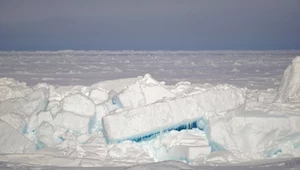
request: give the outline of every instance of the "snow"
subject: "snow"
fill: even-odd
[[[59,52],[0,52],[0,60],[8,59],[7,63],[17,67],[13,70],[1,66],[0,93],[0,162],[29,166],[92,167],[115,167],[134,166],[127,169],[159,168],[180,169],[184,168],[192,169],[198,166],[219,165],[230,165],[265,164],[269,161],[291,161],[300,156],[300,93],[299,86],[300,62],[299,51],[276,51],[254,52],[250,51],[196,52],[167,52],[163,51],[145,52],[125,51],[121,52],[77,51],[63,51]],[[21,61],[13,64],[15,56]],[[91,82],[97,79],[101,82]],[[114,79],[108,81],[107,77]]]

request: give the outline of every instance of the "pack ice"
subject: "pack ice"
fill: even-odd
[[[214,86],[209,84],[192,84],[188,82],[181,82],[170,86],[155,80],[148,73],[143,77],[105,81],[89,86],[55,86],[47,84],[38,84],[34,87],[30,87],[13,79],[7,78],[0,78],[0,161],[21,163],[63,166],[124,166],[168,160],[180,160],[193,165],[198,165],[208,163],[234,163],[264,159],[294,157],[300,157],[300,57],[296,57],[284,73],[279,89],[253,90],[241,88],[226,84],[222,84]]]

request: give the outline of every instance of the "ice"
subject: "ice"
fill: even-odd
[[[299,56],[294,59],[293,60],[291,65],[285,70],[280,87],[279,88],[278,94],[276,100],[276,101],[281,102],[300,102],[300,56]]]
[[[62,127],[66,129],[74,131],[76,133],[82,134],[83,133],[87,133],[88,131],[89,117],[83,116],[78,115],[71,112],[63,111],[64,112],[59,112],[55,118],[54,117],[54,122],[56,126]]]
[[[203,159],[197,160],[195,160],[191,163],[194,165],[204,164],[205,162],[209,162],[209,163],[218,165],[218,164],[222,165],[223,164],[228,164],[239,163],[245,161],[243,158],[237,156],[232,153],[233,152],[227,151],[219,151],[217,152],[212,152],[211,154],[207,155],[206,160],[201,160]]]
[[[96,88],[96,89],[91,90],[89,94],[89,99],[90,97],[93,101],[95,105],[102,103],[108,100],[109,96],[108,97],[108,92],[105,90],[100,88]]]
[[[274,154],[276,154],[277,150],[284,149],[279,147],[279,145],[284,145],[290,143],[294,143],[299,142],[300,138],[299,134],[300,128],[299,124],[300,120],[300,116],[276,115],[271,115],[267,113],[263,112],[256,111],[248,112],[236,113],[232,114],[225,117],[217,117],[210,120],[211,129],[210,134],[211,139],[222,146],[227,150],[237,154],[247,154],[254,158],[270,157]],[[299,138],[293,142],[290,140],[282,140],[284,139],[288,139],[289,137],[298,134]],[[270,150],[276,150],[271,152]]]
[[[13,113],[9,113],[11,114],[6,114],[2,116],[1,115],[1,120],[5,121],[6,122],[11,125],[11,126],[17,130],[17,131],[26,133],[27,131],[27,127],[25,118],[21,115]]]
[[[95,114],[90,117],[89,124],[89,133],[96,131],[96,132],[102,130],[102,118],[109,113],[117,109],[122,108],[123,108],[123,105],[120,100],[116,91],[112,90],[108,93],[108,100],[97,105],[96,106],[95,108],[96,110]]]
[[[109,95],[110,101],[108,102],[112,101],[111,102],[110,106],[112,103],[113,107],[112,110],[124,107],[122,102],[120,100],[118,95],[116,91],[112,90],[111,90],[108,95]]]
[[[53,100],[49,102],[47,108],[47,109],[51,114],[54,118],[56,116],[58,112],[62,110],[60,103],[60,101],[54,100]]]
[[[48,104],[48,90],[44,88],[40,88],[33,91],[34,92],[28,94],[24,97],[17,98],[13,98],[3,101],[5,102],[0,103],[0,115],[1,119],[5,121],[18,130],[21,131],[26,128],[27,130],[28,126],[26,121],[31,119],[31,117],[36,115],[36,114],[45,110]]]
[[[0,78],[0,102],[2,102],[8,99],[14,98],[25,97],[28,93],[32,92],[32,89],[24,84],[26,83],[21,83],[11,78]]]
[[[45,112],[40,112],[37,116],[37,124],[38,126],[42,124],[44,122],[53,122],[53,118],[51,113],[48,111],[43,111]]]
[[[111,157],[116,159],[121,158],[123,159],[125,157],[131,158],[135,158],[137,157],[141,159],[152,159],[154,158],[150,158],[145,151],[141,149],[141,146],[136,145],[131,141],[126,141],[122,142],[118,145],[113,145],[113,147],[109,149],[108,154]]]
[[[133,139],[159,132],[171,128],[177,127],[184,124],[192,123],[198,120],[203,116],[208,117],[237,107],[244,104],[245,100],[245,91],[231,86],[221,86],[204,91],[201,91],[195,94],[185,97],[178,97],[174,99],[164,100],[151,104],[127,110],[120,111],[116,113],[107,115],[103,117],[103,127],[107,138],[109,142],[116,142],[128,139]]]
[[[155,71],[142,77],[123,79],[117,79],[110,73],[93,74],[92,72],[80,76],[102,81],[88,86],[79,85],[73,86],[64,86],[41,83],[34,86],[30,86],[10,78],[0,78],[0,153],[0,161],[25,165],[74,166],[86,167],[97,166],[125,166],[169,160],[177,160],[194,166],[203,165],[245,164],[250,162],[281,160],[300,156],[300,124],[299,65],[300,57],[296,57],[285,71],[281,84],[279,82],[280,76],[289,61],[281,55],[270,52],[271,57],[267,54],[254,52],[250,57],[237,53],[227,59],[218,53],[211,55],[217,58],[207,58],[210,56],[198,56],[201,52],[179,52],[167,59],[159,55],[170,53],[158,52],[146,57],[139,53],[135,56],[115,58],[114,64],[127,62],[129,68],[133,70],[138,69],[134,64],[135,60],[144,64],[146,69],[157,65]],[[110,59],[113,52],[87,52],[93,54],[96,60],[108,54]],[[31,80],[38,80],[42,77],[44,81],[56,80],[43,74],[37,75]],[[171,166],[178,169],[177,162],[168,163],[164,162],[160,165],[166,168]],[[121,71],[127,69],[122,64],[108,67],[113,70],[120,66]],[[50,54],[43,52],[27,52],[29,58],[41,53]],[[103,81],[99,78],[104,75],[116,80]],[[160,62],[155,64],[149,64],[156,56]],[[62,74],[62,70],[58,69],[59,76],[65,76],[68,80],[68,74]],[[164,79],[158,76],[164,73],[168,73]],[[228,85],[224,83],[231,82],[239,86]],[[83,73],[83,71],[72,70],[73,73]],[[170,79],[177,84],[168,84]],[[136,74],[140,74],[148,72],[144,70]],[[255,87],[268,87],[259,90]],[[180,67],[180,73],[174,67]],[[79,54],[72,50],[72,55]],[[280,85],[279,89],[272,88]],[[77,63],[81,67],[88,67]],[[51,56],[58,60],[57,56]],[[195,84],[201,82],[207,84]],[[177,54],[182,55],[179,59]]]
[[[92,100],[84,95],[79,93],[74,93],[76,94],[71,94],[65,97],[62,101],[62,108],[64,111],[71,112],[78,115],[83,116],[91,116],[95,114],[95,106]]]
[[[4,114],[15,113],[24,116],[29,116],[35,113],[45,110],[46,107],[48,103],[48,91],[45,89],[38,89],[31,93],[30,93],[24,97],[18,98],[13,98],[6,100],[0,104],[0,115],[6,115]]]
[[[190,170],[194,169],[194,168],[186,164],[181,162],[171,161],[166,161],[159,163],[155,163],[143,165],[138,165],[128,168],[125,169],[130,170],[148,170],[152,169],[159,170],[177,170],[190,169]]]
[[[32,132],[34,132],[34,131],[38,125],[38,119],[37,114],[36,116],[35,114],[31,116],[28,123],[27,123],[25,128],[24,126],[24,131],[23,129],[24,134]]]
[[[174,98],[176,94],[174,94],[170,91],[162,84],[152,78],[150,74],[146,74],[142,79],[137,80],[134,84],[130,85],[121,92],[118,95],[119,98],[124,107],[129,107],[133,108],[153,103],[164,98]]]
[[[7,123],[1,120],[0,121],[0,144],[1,142],[0,148],[0,152],[1,154],[14,153],[31,153],[35,151],[35,143],[27,138]]]
[[[196,128],[195,129],[189,130],[176,131],[176,130],[171,131],[168,133],[162,134],[156,138],[153,142],[152,147],[147,151],[150,152],[155,156],[155,158],[161,161],[168,160],[183,160],[189,162],[193,160],[198,157],[203,157],[211,153],[211,148],[204,132]]]
[[[40,142],[41,142],[47,146],[48,147],[53,147],[61,142],[56,136],[55,138],[55,129],[54,125],[48,122],[42,122],[42,123],[38,128],[37,132],[37,136]]]

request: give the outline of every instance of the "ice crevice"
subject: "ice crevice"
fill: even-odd
[[[76,159],[76,166],[95,165],[103,166],[124,165],[133,165],[137,158],[142,163],[149,163],[157,161],[178,160],[194,165],[209,163],[235,163],[247,161],[276,158],[299,157],[300,153],[300,57],[296,57],[284,73],[281,84],[278,89],[256,90],[241,88],[226,84],[215,85],[203,84],[194,85],[187,82],[180,82],[174,85],[167,85],[152,78],[150,74],[129,80],[121,79],[99,83],[89,86],[54,86],[47,84],[41,84],[31,87],[12,79],[6,78],[0,78],[0,89],[2,89],[0,97],[0,161],[6,161],[10,158],[15,161],[19,161],[12,154],[35,155],[49,155],[49,160],[36,156],[37,161],[33,163],[51,164],[50,157],[55,162],[55,154],[59,153],[61,158],[72,165],[71,159]]]

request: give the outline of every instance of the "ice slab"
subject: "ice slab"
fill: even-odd
[[[159,132],[166,129],[171,129],[180,125],[192,123],[201,119],[202,116],[208,117],[218,113],[233,109],[245,103],[245,90],[229,86],[220,86],[208,90],[199,92],[193,95],[182,97],[178,97],[174,99],[164,100],[151,104],[128,110],[120,111],[116,113],[107,115],[102,118],[104,131],[108,142],[116,142],[128,139],[133,139]]]
[[[0,153],[30,153],[35,151],[35,143],[27,138],[22,134],[12,127],[7,123],[1,120],[0,121],[0,145]]]
[[[95,111],[95,106],[92,100],[84,95],[80,93],[75,93],[77,94],[73,94],[69,95],[62,100],[62,106],[63,110],[82,116],[90,116],[94,115]]]
[[[108,97],[108,92],[106,90],[99,88],[94,88],[96,89],[92,89],[89,94],[89,96],[93,101],[95,104],[96,105],[97,105],[104,102],[108,100],[109,96]]]
[[[48,103],[48,94],[49,96],[48,90],[44,88],[40,88],[31,93],[30,93],[24,97],[18,98],[14,98],[6,100],[0,104],[0,116],[11,113],[18,114],[24,116],[31,116],[29,115],[35,114],[41,111],[45,110]]]
[[[73,113],[64,111],[59,113],[58,113],[54,120],[55,125],[61,127],[62,127],[68,130],[74,131],[75,133],[79,133],[79,134],[83,133],[87,133],[88,131],[89,121],[89,117],[77,115]]]
[[[133,84],[130,85],[123,90],[122,90],[118,96],[120,100],[124,107],[128,107],[132,108],[139,107],[141,106],[150,104],[155,102],[164,98],[172,98],[176,97],[174,93],[167,89],[164,85],[152,78],[150,74],[146,74],[143,78],[138,80]]]
[[[212,140],[221,145],[227,150],[236,153],[241,153],[251,155],[251,157],[255,158],[272,157],[273,154],[278,154],[277,151],[286,149],[288,143],[295,144],[300,141],[300,133],[299,135],[300,127],[300,116],[278,115],[271,115],[265,112],[261,111],[247,111],[243,113],[234,114],[230,116],[216,117],[210,120],[210,136]]]
[[[183,130],[179,132],[174,130],[164,134],[162,134],[156,138],[152,144],[152,146],[149,150],[150,153],[157,159],[161,161],[168,160],[181,160],[189,162],[194,159],[198,157],[205,156],[211,153],[211,148],[204,132],[198,129],[192,129],[190,130]]]
[[[52,147],[60,143],[62,141],[56,136],[55,132],[55,128],[52,123],[46,122],[42,122],[40,126],[38,127],[37,134],[36,134],[39,141],[41,143],[48,147]]]
[[[13,98],[3,101],[5,102],[0,103],[0,119],[3,120],[9,124],[20,132],[26,130],[26,126],[27,120],[31,117],[36,115],[36,114],[46,110],[48,103],[48,99],[49,93],[47,89],[43,88],[38,88],[40,89],[36,89],[33,92],[28,94],[24,97],[17,98]]]

